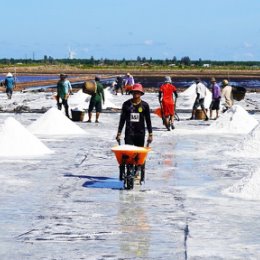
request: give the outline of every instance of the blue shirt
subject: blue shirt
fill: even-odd
[[[69,95],[69,93],[71,90],[72,89],[71,84],[69,80],[60,80],[57,85],[57,88],[58,96],[63,99],[65,98],[68,93]]]
[[[13,89],[15,84],[15,82],[14,77],[8,77],[5,79],[5,83],[4,83],[6,88],[11,89]]]

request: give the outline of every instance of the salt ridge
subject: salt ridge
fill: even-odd
[[[260,200],[260,169],[259,169],[255,172],[251,173],[247,176],[241,179],[241,180],[230,187],[222,191],[222,194],[234,197],[250,200]]]
[[[245,109],[238,105],[234,105],[233,107],[228,110],[224,113],[220,115],[220,117],[209,126],[208,126],[206,130],[208,131],[215,132],[227,132],[231,134],[234,133],[248,134],[252,129],[258,125],[258,121],[245,110]]]

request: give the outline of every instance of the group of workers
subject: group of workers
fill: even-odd
[[[127,73],[124,79],[119,75],[116,79],[116,86],[115,84],[116,95],[120,89],[122,95],[123,93],[123,88],[127,94],[132,94],[132,97],[123,103],[116,137],[116,141],[120,142],[122,131],[125,125],[125,134],[124,138],[125,144],[128,144],[143,147],[145,144],[145,133],[147,128],[148,133],[147,144],[148,146],[153,140],[153,135],[149,104],[141,99],[144,94],[144,90],[142,85],[134,82],[133,76],[129,73]],[[164,119],[162,123],[166,126],[167,130],[174,129],[174,118],[176,99],[178,98],[177,89],[172,82],[171,77],[166,76],[163,83],[159,89],[159,101],[162,115]],[[212,116],[214,109],[216,112],[215,120],[219,117],[220,101],[221,97],[225,98],[224,108],[222,112],[224,112],[232,106],[234,102],[232,94],[232,88],[226,79],[222,81],[223,88],[222,91],[215,78],[211,78],[212,101],[210,105],[210,119],[213,119]],[[98,123],[100,114],[102,110],[102,105],[105,101],[104,88],[100,81],[101,77],[95,76],[96,90],[91,96],[88,111],[88,123],[92,122],[92,112],[95,107],[96,117],[95,123]],[[60,74],[60,78],[57,84],[57,107],[61,110],[63,105],[67,117],[69,117],[68,97],[72,94],[72,87],[70,82],[67,78],[67,74]],[[195,119],[195,111],[200,106],[205,115],[205,120],[209,120],[204,104],[204,101],[207,94],[207,88],[198,77],[195,82],[196,84],[196,94],[195,101],[193,105],[192,114],[190,119]],[[15,80],[12,74],[8,73],[3,85],[6,87],[6,92],[9,99],[11,99],[14,87],[15,87]]]
[[[131,93],[132,88],[135,83],[135,81],[133,77],[130,73],[128,73],[124,76],[126,77],[120,76],[122,75],[117,76],[115,80],[112,84],[113,89],[116,95],[118,94],[119,90],[123,96],[125,90],[125,93],[126,95]]]
[[[224,99],[223,109],[222,112],[226,111],[233,106],[234,102],[232,91],[232,86],[230,86],[228,81],[229,80],[225,79],[222,81],[222,85],[223,89],[221,91],[220,85],[217,83],[215,78],[213,77],[210,82],[211,82],[210,88],[212,92],[212,100],[209,108],[210,112],[210,119],[213,119],[213,111],[216,111],[216,115],[215,120],[219,117],[220,103],[221,97],[225,98]],[[195,113],[199,106],[200,106],[205,116],[205,121],[209,120],[209,118],[207,114],[207,109],[205,108],[204,101],[207,94],[207,87],[203,83],[200,78],[197,78],[195,82],[196,82],[196,96],[195,101],[193,105],[192,114],[190,120],[195,119]]]

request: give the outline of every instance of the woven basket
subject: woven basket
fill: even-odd
[[[72,121],[83,121],[84,119],[85,113],[84,111],[72,110],[71,108]]]
[[[195,114],[195,119],[200,120],[204,120],[206,117],[202,109],[196,109]]]
[[[91,95],[95,93],[96,93],[97,86],[95,81],[91,80],[87,80],[89,81],[84,82],[82,88],[83,93],[85,93]]]

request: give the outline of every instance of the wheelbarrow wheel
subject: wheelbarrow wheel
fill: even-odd
[[[124,180],[125,174],[125,165],[123,164],[119,166],[119,179],[120,181]]]
[[[125,189],[133,189],[134,187],[134,179],[135,167],[132,165],[128,165],[127,168],[127,175],[125,181],[124,179],[124,183]]]
[[[145,180],[145,164],[141,166],[141,173],[140,184],[144,182]]]

